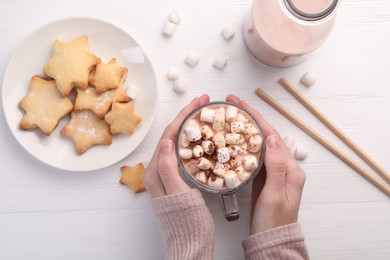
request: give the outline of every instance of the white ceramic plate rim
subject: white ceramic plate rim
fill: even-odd
[[[153,123],[157,108],[157,85],[155,73],[152,64],[142,48],[134,38],[120,28],[107,22],[92,18],[79,17],[59,20],[44,26],[34,32],[22,42],[12,55],[4,74],[2,88],[2,105],[7,123],[13,135],[23,148],[38,160],[59,169],[71,171],[88,171],[100,169],[111,165],[123,159],[136,149],[145,138]],[[87,35],[89,43],[90,51],[101,57],[104,62],[108,62],[111,58],[115,57],[119,65],[128,67],[129,71],[127,82],[137,86],[137,95],[134,101],[135,112],[143,118],[133,135],[129,136],[120,134],[113,136],[112,145],[96,145],[80,156],[76,155],[73,141],[69,138],[61,136],[59,132],[68,119],[61,120],[55,131],[48,137],[43,136],[39,130],[25,131],[19,129],[19,123],[24,113],[18,106],[18,102],[27,94],[31,77],[36,74],[41,75],[42,68],[51,56],[53,41],[58,38],[70,41],[82,35]],[[130,49],[138,51],[141,55],[143,62],[129,59],[124,53]],[[20,56],[24,54],[28,54],[24,59]],[[43,45],[37,46],[36,42]],[[114,47],[110,44],[119,45]],[[17,67],[20,71],[16,71]]]

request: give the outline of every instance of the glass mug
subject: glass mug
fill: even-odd
[[[192,111],[184,120],[180,126],[177,134],[175,148],[180,174],[185,181],[191,185],[204,191],[219,195],[222,209],[226,219],[232,221],[239,219],[239,211],[236,198],[236,191],[246,185],[254,179],[259,172],[263,164],[265,155],[265,137],[262,129],[260,125],[257,121],[247,110],[240,106],[232,103],[222,101],[206,103]],[[229,159],[225,158],[223,152],[229,150]],[[197,150],[198,147],[203,153],[199,154]],[[222,120],[226,122],[221,126]],[[202,150],[199,146],[205,147]],[[199,133],[201,136],[199,140]]]
[[[335,15],[341,0],[253,0],[252,6],[249,14],[245,19],[243,29],[243,35],[247,47],[254,57],[266,65],[277,67],[288,67],[296,64],[302,61],[314,50],[324,43],[332,30],[335,20]]]

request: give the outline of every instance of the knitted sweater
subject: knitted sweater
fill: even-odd
[[[213,259],[214,237],[215,228],[213,220],[201,194],[196,188],[186,192],[159,197],[151,199],[151,203],[153,211],[159,222],[167,255],[166,259],[197,259]],[[272,229],[252,235],[242,242],[246,259],[309,259],[309,257],[304,242],[304,238],[297,223],[295,223]]]

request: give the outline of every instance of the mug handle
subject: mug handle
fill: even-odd
[[[236,194],[233,192],[234,193],[222,194],[219,195],[220,199],[221,206],[226,219],[229,221],[234,221],[239,219],[239,214],[236,197]]]

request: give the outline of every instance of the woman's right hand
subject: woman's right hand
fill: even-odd
[[[302,192],[305,181],[305,173],[292,156],[279,134],[259,113],[245,102],[233,95],[228,95],[226,101],[240,105],[252,113],[258,121],[264,132],[266,139],[266,152],[264,165],[260,172],[254,180],[252,186],[252,209],[251,234],[257,233],[280,226],[297,222],[298,215]]]

